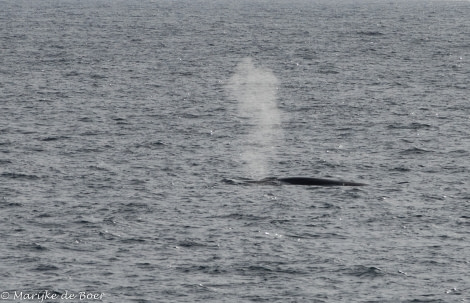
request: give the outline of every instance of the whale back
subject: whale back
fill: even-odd
[[[344,181],[318,178],[302,177],[286,177],[284,178],[278,178],[278,182],[279,181],[283,183],[294,185],[301,185],[322,186],[363,186],[367,184],[361,183]]]

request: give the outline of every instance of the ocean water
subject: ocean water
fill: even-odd
[[[0,0],[0,300],[15,302],[470,302],[470,99],[470,1],[392,1],[222,0],[62,1]],[[367,183],[365,187],[329,187],[249,184],[237,181],[290,176],[322,177]]]

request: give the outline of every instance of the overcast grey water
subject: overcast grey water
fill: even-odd
[[[247,1],[243,0],[149,1],[59,1],[3,0],[0,9],[0,300],[15,302],[470,302],[470,86],[470,1],[317,1],[297,0]],[[328,178],[369,184],[362,187],[325,187],[251,183],[244,180],[294,176]]]

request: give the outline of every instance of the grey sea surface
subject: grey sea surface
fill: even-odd
[[[0,2],[0,291],[2,301],[57,302],[470,302],[470,1],[352,1],[262,0],[130,1],[55,1],[5,0]],[[296,176],[328,178],[367,183],[365,187],[330,187],[258,184],[243,181]]]

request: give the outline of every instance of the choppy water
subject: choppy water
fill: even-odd
[[[109,1],[0,1],[0,293],[8,301],[37,301],[49,291],[49,302],[468,302],[470,298],[469,117],[470,2],[464,1]],[[239,185],[221,181],[272,176],[299,176],[326,177],[369,183],[359,188]],[[98,300],[81,298],[79,293],[102,295]]]

